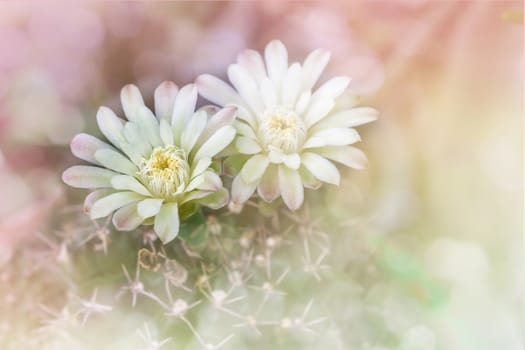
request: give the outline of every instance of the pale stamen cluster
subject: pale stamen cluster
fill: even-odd
[[[283,107],[278,107],[266,110],[260,116],[261,119],[258,136],[264,146],[269,150],[275,148],[287,154],[297,152],[304,142],[307,133],[307,129],[304,123],[291,108]]]
[[[186,157],[185,152],[181,149],[173,145],[169,145],[164,147],[158,147],[154,149],[149,159],[143,159],[138,175],[153,195],[166,199],[171,199],[183,191],[188,181],[190,172],[189,166]]]

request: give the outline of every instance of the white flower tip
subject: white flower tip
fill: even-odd
[[[191,94],[196,93],[198,88],[196,83],[193,83],[186,85],[181,89],[188,90]]]
[[[301,206],[302,206],[303,202],[302,200],[294,200],[296,199],[292,200],[285,201],[286,206],[291,210],[294,211],[298,210]]]
[[[71,183],[71,168],[67,168],[62,174],[61,178],[64,183],[68,185],[73,187]]]
[[[164,93],[168,94],[174,90],[177,90],[178,88],[178,87],[174,82],[170,81],[163,81],[163,82],[159,84],[159,86],[155,89],[160,93]]]
[[[228,118],[232,118],[232,121],[237,118],[238,113],[238,109],[236,106],[232,105],[230,105],[223,107],[223,108]]]
[[[226,195],[220,200],[217,202],[217,206],[220,208],[224,207],[225,206],[229,203],[230,199],[230,195],[228,191],[226,191]]]
[[[362,157],[358,158],[360,159],[355,159],[355,160],[351,166],[351,168],[355,169],[356,170],[362,170],[366,169],[368,163],[368,159],[364,153],[362,153]]]
[[[283,161],[285,165],[289,168],[293,170],[296,170],[300,168],[301,162],[300,156],[296,153],[288,155],[284,155]]]
[[[71,141],[70,144],[76,144],[81,143],[82,139],[83,138],[87,136],[91,136],[85,133],[79,133],[74,136]]]
[[[128,114],[133,114],[133,111],[137,106],[144,105],[143,97],[138,87],[132,84],[129,84],[124,86],[121,90],[121,99],[122,105],[126,114],[128,118],[133,117]]]
[[[243,70],[239,64],[233,63],[234,64],[230,64],[227,68],[227,75],[230,80],[231,81],[235,79],[232,79],[232,76],[238,75],[240,70]]]
[[[197,87],[201,86],[205,86],[209,85],[209,80],[215,78],[213,75],[209,74],[202,74],[198,76],[195,81],[195,85],[197,85]]]
[[[215,192],[219,190],[223,187],[222,184],[222,180],[221,182],[219,177],[218,179],[219,181],[210,180],[206,181],[206,184],[210,187],[208,187],[211,192]]]
[[[98,123],[100,124],[102,121],[102,119],[106,118],[114,114],[112,110],[109,108],[105,106],[100,106],[97,112],[96,117]]]
[[[317,48],[319,49],[315,49],[311,54],[312,59],[313,58],[315,57],[316,61],[321,62],[327,62],[330,60],[331,56],[331,51],[327,50],[329,49],[321,48]]]
[[[282,43],[283,42],[277,39],[274,39],[269,42],[266,47],[269,48],[281,48],[286,46]]]
[[[369,122],[372,122],[378,120],[380,114],[378,110],[371,108],[369,116]]]
[[[250,49],[246,49],[242,51],[237,55],[236,60],[239,64],[241,61],[250,60],[251,60],[258,55],[260,54],[254,50]]]
[[[181,88],[178,95],[177,94],[177,99],[182,99],[183,102],[184,100],[184,105],[189,106],[190,102],[191,103],[193,104],[192,108],[195,108],[194,103],[189,101],[196,100],[197,98],[198,92],[198,88],[196,84],[195,83],[191,83],[186,85]],[[193,113],[195,109],[192,109],[191,113]],[[181,100],[178,101],[181,102]]]
[[[107,113],[111,111],[111,109],[105,106],[100,106],[97,111],[97,117],[102,114],[103,114]]]
[[[346,89],[352,80],[352,78],[348,76],[341,76],[342,85],[344,86],[344,90],[346,90]]]
[[[100,218],[104,216],[100,207],[100,203],[95,202],[93,204],[89,210],[89,215],[91,220],[99,219]]]
[[[91,210],[94,208],[91,208],[89,215],[91,220],[95,220],[103,217],[100,212],[99,210]]]
[[[127,230],[123,222],[118,220],[115,215],[114,215],[112,219],[112,222],[116,230],[121,231],[127,231]]]
[[[85,135],[87,135],[88,134],[81,133],[76,135],[72,138],[72,139],[70,143],[70,147],[72,154],[78,157],[78,155],[79,151],[83,149],[85,144],[83,141],[85,139]],[[0,158],[0,162],[1,164],[1,160]]]
[[[236,202],[232,199],[228,205],[228,208],[232,213],[237,214],[241,213],[242,210],[244,205],[242,204],[244,203],[238,203]]]
[[[137,93],[140,94],[140,91],[136,85],[132,84],[126,84],[121,90],[121,97],[130,97],[136,95]]]
[[[233,105],[228,105],[223,108],[223,109],[229,113],[236,113],[238,110],[237,106]]]
[[[369,115],[366,120],[366,123],[364,124],[376,121],[379,119],[379,114],[375,114],[373,115]]]

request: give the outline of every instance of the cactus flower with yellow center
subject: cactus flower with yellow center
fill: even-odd
[[[329,59],[329,52],[319,49],[309,54],[302,64],[297,62],[289,65],[287,49],[280,41],[272,41],[265,47],[264,58],[257,51],[247,50],[238,55],[237,63],[229,66],[228,76],[233,88],[218,78],[207,74],[199,76],[197,80],[199,92],[203,97],[220,106],[234,106],[238,108],[238,115],[235,124],[238,134],[234,144],[239,154],[233,155],[225,162],[238,163],[232,169],[240,168],[232,183],[232,205],[236,207],[248,200],[256,190],[262,199],[269,202],[281,197],[286,205],[293,210],[298,209],[304,201],[304,187],[318,189],[322,182],[337,185],[340,181],[340,174],[333,162],[357,169],[362,168],[367,160],[364,153],[351,145],[361,140],[354,127],[376,120],[378,111],[367,107],[348,108],[341,104],[341,98],[351,79],[344,76],[336,76],[313,90]]]
[[[233,141],[236,132],[231,124],[235,117],[236,107],[228,107],[220,110],[207,107],[194,111],[198,93],[195,85],[188,85],[179,89],[173,82],[164,82],[155,91],[155,113],[145,106],[141,93],[135,85],[126,85],[121,92],[121,101],[127,120],[119,118],[109,108],[101,107],[97,114],[98,125],[107,142],[86,134],[75,135],[71,143],[72,154],[94,165],[75,165],[63,172],[63,181],[72,187],[95,189],[86,198],[84,205],[86,212],[94,219],[111,215],[114,226],[120,230],[132,230],[143,224],[153,224],[155,232],[164,243],[173,240],[179,232],[180,220],[190,216],[201,205],[216,209],[226,205],[229,199],[228,191],[223,187],[221,178],[211,167],[213,158]]]

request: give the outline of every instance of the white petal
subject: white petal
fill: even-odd
[[[332,162],[314,153],[306,152],[301,155],[301,159],[302,163],[315,177],[324,182],[336,185],[339,185],[340,181],[340,175],[338,169],[334,166]]]
[[[245,68],[237,64],[233,64],[228,67],[228,75],[229,79],[240,95],[249,107],[256,113],[261,113],[264,109],[257,85]]]
[[[263,175],[265,171],[269,164],[269,160],[267,156],[259,154],[252,157],[246,162],[241,170],[240,174],[242,178],[245,183],[251,183],[260,179]]]
[[[111,187],[111,183],[110,181],[112,176],[117,175],[115,172],[105,169],[99,167],[78,165],[79,166],[73,166],[65,170],[62,175],[62,179],[67,185],[78,188],[96,188]]]
[[[93,136],[83,133],[77,135],[71,140],[70,147],[72,152],[77,158],[96,164],[98,164],[97,160],[94,158],[94,154],[97,150],[102,149],[113,149],[112,146],[104,142]]]
[[[287,106],[294,106],[298,97],[301,87],[302,83],[301,74],[301,67],[299,63],[295,63],[290,66],[285,75],[282,83],[281,100],[282,103]]]
[[[141,194],[145,196],[151,196],[150,192],[135,178],[131,176],[127,175],[116,175],[112,177],[111,182],[112,187],[117,190],[126,190],[135,192]]]
[[[137,208],[137,203],[131,203],[117,210],[114,214],[112,220],[113,224],[117,230],[124,231],[130,231],[138,227],[143,222],[143,218],[138,215]]]
[[[147,157],[151,153],[152,147],[148,140],[144,136],[140,127],[136,123],[132,122],[127,122],[124,126],[123,130],[123,134],[125,139],[128,146],[123,146],[128,149],[133,148],[134,152],[136,152],[143,157]]]
[[[307,188],[315,190],[319,189],[322,185],[322,182],[313,176],[313,174],[303,166],[302,165],[299,169],[299,174],[303,183],[304,187]]]
[[[179,231],[179,219],[178,208],[177,203],[166,203],[162,205],[162,206],[158,214],[156,215],[154,223],[154,230],[163,243],[165,244],[171,241],[178,235]]]
[[[128,204],[136,202],[145,197],[133,192],[118,192],[109,195],[96,201],[91,208],[90,215],[92,219],[95,219],[107,216],[117,209],[118,209]]]
[[[181,88],[179,92],[175,101],[174,106],[172,117],[172,124],[174,133],[174,137],[176,144],[180,140],[180,136],[182,132],[184,126],[189,117],[194,113],[196,104],[197,96],[197,89],[194,84],[190,84]]]
[[[310,90],[315,84],[318,80],[324,70],[330,59],[330,54],[327,50],[319,49],[310,53],[305,60],[303,64],[303,88],[306,90]]]
[[[210,157],[204,157],[200,159],[195,163],[194,161],[194,167],[192,170],[192,178],[193,178],[201,174],[211,165],[212,161]]]
[[[85,199],[83,205],[83,209],[85,213],[89,215],[91,210],[92,205],[101,198],[105,197],[115,192],[114,190],[110,189],[98,189],[88,194]]]
[[[238,64],[245,68],[250,74],[255,81],[259,81],[266,77],[266,73],[264,63],[261,56],[257,51],[251,50],[246,50],[237,56],[237,60]]]
[[[311,98],[311,92],[312,91],[308,90],[304,92],[299,96],[297,103],[295,107],[295,110],[298,115],[303,115],[303,114],[309,106]]]
[[[181,140],[181,145],[185,152],[189,154],[193,148],[207,124],[207,115],[204,111],[200,111],[193,114],[182,133]]]
[[[160,198],[148,198],[141,201],[137,204],[137,211],[140,217],[144,219],[157,215],[161,208],[162,204],[164,200]]]
[[[329,115],[323,119],[311,129],[316,131],[328,128],[338,128],[353,127],[368,123],[377,120],[378,116],[378,111],[372,108],[366,107],[360,107],[356,108],[345,110]]]
[[[335,146],[333,147],[326,147],[320,148],[315,150],[315,152],[329,159],[333,160],[342,164],[349,167],[356,169],[363,169],[367,163],[367,159],[365,154],[360,150],[354,147],[350,146]]]
[[[149,142],[153,147],[157,147],[161,145],[162,141],[160,137],[159,123],[155,116],[151,110],[145,106],[141,106],[143,107],[139,107],[137,112],[138,124],[149,141]]]
[[[130,175],[134,175],[139,169],[126,157],[119,152],[109,149],[100,149],[95,154],[95,159],[106,168],[122,173]]]
[[[296,170],[300,167],[301,163],[301,160],[298,154],[297,153],[293,153],[295,154],[284,155],[283,162],[287,167],[291,169]]]
[[[213,193],[212,191],[202,190],[193,190],[195,191],[187,192],[185,197],[184,197],[180,203],[181,204],[187,203],[193,201],[199,200]]]
[[[302,182],[299,174],[296,170],[292,170],[285,166],[281,165],[278,169],[279,186],[282,198],[287,207],[292,210],[296,210],[302,205],[304,198],[304,190]]]
[[[314,100],[312,99],[310,106],[307,110],[304,119],[307,127],[309,127],[325,117],[333,108],[335,104],[334,100],[328,99],[320,99]]]
[[[240,154],[254,154],[259,153],[262,149],[260,146],[254,139],[242,136],[238,137],[235,145]]]
[[[112,110],[106,107],[100,107],[96,115],[97,121],[99,128],[103,134],[114,146],[118,147],[124,140],[122,133],[124,122],[122,119],[118,118]]]
[[[135,85],[129,84],[122,88],[121,93],[121,101],[124,112],[128,120],[132,121],[137,122],[138,118],[138,114],[139,108],[144,107],[144,101],[139,89]]]
[[[331,79],[324,83],[320,88],[316,90],[312,96],[313,100],[320,98],[335,99],[342,95],[348,86],[350,82],[350,78],[345,76],[339,76]]]
[[[253,128],[255,129],[257,124],[256,119],[257,121],[257,115],[252,112],[248,107],[244,107],[244,103],[243,103],[236,105],[237,109],[237,113],[236,115],[237,119],[243,120]]]
[[[229,85],[223,81],[212,75],[207,74],[203,74],[196,79],[196,83],[198,87],[198,91],[201,96],[208,100],[221,106],[225,106],[229,104],[237,104],[240,102],[240,98],[237,92]]]
[[[277,90],[275,86],[273,81],[271,81],[268,77],[264,77],[260,82],[260,92],[262,100],[264,104],[267,109],[273,108],[277,105],[278,101],[277,94]]]
[[[278,176],[277,169],[277,165],[270,165],[267,169],[262,177],[258,186],[257,191],[260,197],[267,202],[271,202],[279,197],[280,193]]]
[[[211,171],[205,171],[204,173],[199,176],[202,176],[204,181],[201,185],[198,185],[197,189],[213,191],[216,191],[222,188],[222,181],[220,177],[215,172]]]
[[[211,171],[206,171],[192,179],[185,190],[189,192],[196,189],[200,190],[209,191],[216,191],[222,187],[222,181],[219,176],[215,173]]]
[[[228,203],[229,199],[229,195],[228,191],[224,188],[222,188],[217,191],[210,194],[198,200],[198,203],[208,207],[215,210],[219,209],[223,207]]]
[[[157,87],[154,94],[155,114],[159,120],[165,118],[169,120],[172,116],[174,104],[178,91],[177,85],[170,81],[164,81]]]
[[[202,158],[207,157],[212,157],[221,151],[232,142],[233,138],[235,137],[236,131],[232,126],[228,125],[221,128],[216,132],[199,148],[194,157],[193,161],[197,161]]]
[[[221,151],[217,154],[214,156],[218,158],[228,157],[239,153],[234,144],[231,143],[228,145]]]
[[[236,116],[237,108],[233,106],[227,106],[217,111],[209,120],[197,143],[199,146],[203,143],[212,135],[223,126],[230,125],[234,121]]]
[[[248,183],[244,182],[240,174],[234,178],[232,184],[231,193],[232,199],[231,197],[232,202],[237,204],[241,204],[247,201],[255,191],[257,184],[257,182]]]
[[[360,137],[356,130],[352,129],[344,128],[333,128],[331,129],[325,129],[318,132],[312,135],[306,142],[303,146],[303,148],[310,148],[328,146],[342,146],[352,144],[356,142],[360,141]]]
[[[123,153],[136,165],[140,165],[143,157],[143,155],[141,147],[138,142],[134,143],[136,142],[130,143],[126,141],[126,142],[121,143],[119,146]],[[132,122],[128,122],[128,124],[130,123]],[[149,146],[148,149],[150,149]]]
[[[288,54],[286,48],[281,41],[273,40],[266,46],[265,51],[265,58],[268,75],[273,82],[279,83],[282,79],[288,67]]]
[[[213,115],[219,112],[222,109],[218,106],[212,105],[204,105],[196,110],[196,112],[203,111],[208,115]],[[229,106],[227,107],[231,108],[234,106]]]
[[[161,118],[160,121],[159,129],[160,137],[162,141],[165,146],[169,145],[173,145],[174,141],[173,131],[171,125],[167,120],[166,118]]]
[[[233,124],[234,126],[237,130],[240,135],[255,139],[256,137],[254,130],[251,126],[242,121],[236,120]]]
[[[268,153],[268,157],[271,163],[275,164],[279,164],[283,162],[284,160],[285,155],[280,151],[278,150],[272,150]]]

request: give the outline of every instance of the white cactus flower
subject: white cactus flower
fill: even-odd
[[[76,134],[71,143],[71,150],[76,157],[94,164],[94,166],[78,165],[67,169],[63,174],[63,181],[73,187],[95,189],[85,199],[85,209],[93,220],[113,214],[112,220],[115,227],[120,230],[132,230],[142,224],[153,224],[155,232],[165,244],[178,235],[180,220],[192,214],[199,204],[217,209],[228,203],[229,195],[217,173],[211,168],[212,158],[230,144],[234,138],[236,131],[231,125],[236,113],[236,107],[224,108],[212,115],[212,109],[206,108],[194,111],[198,93],[195,85],[186,85],[179,90],[173,82],[164,82],[155,91],[155,114],[145,105],[139,89],[133,85],[126,85],[121,92],[121,101],[127,120],[120,119],[110,108],[101,107],[97,114],[98,127],[110,143],[106,143],[88,134]]]
[[[228,76],[234,88],[216,77],[207,74],[199,76],[196,82],[200,93],[203,97],[221,106],[236,106],[239,112],[235,123],[238,133],[235,143],[238,152],[245,155],[244,159],[238,156],[234,162],[240,159],[242,167],[233,180],[232,189],[232,206],[247,201],[256,190],[265,201],[270,202],[281,196],[287,206],[294,211],[303,204],[304,192],[303,187],[317,189],[322,182],[338,185],[340,181],[340,173],[332,161],[358,169],[363,167],[366,161],[365,153],[349,145],[361,140],[354,127],[377,119],[377,110],[365,107],[345,109],[338,105],[338,99],[346,89],[350,81],[348,77],[338,76],[329,80],[313,92],[313,88],[329,61],[330,53],[320,49],[310,53],[303,63],[288,64],[288,53],[281,41],[272,41],[266,46],[263,59],[257,51],[245,50],[237,57],[237,64],[229,65]]]

